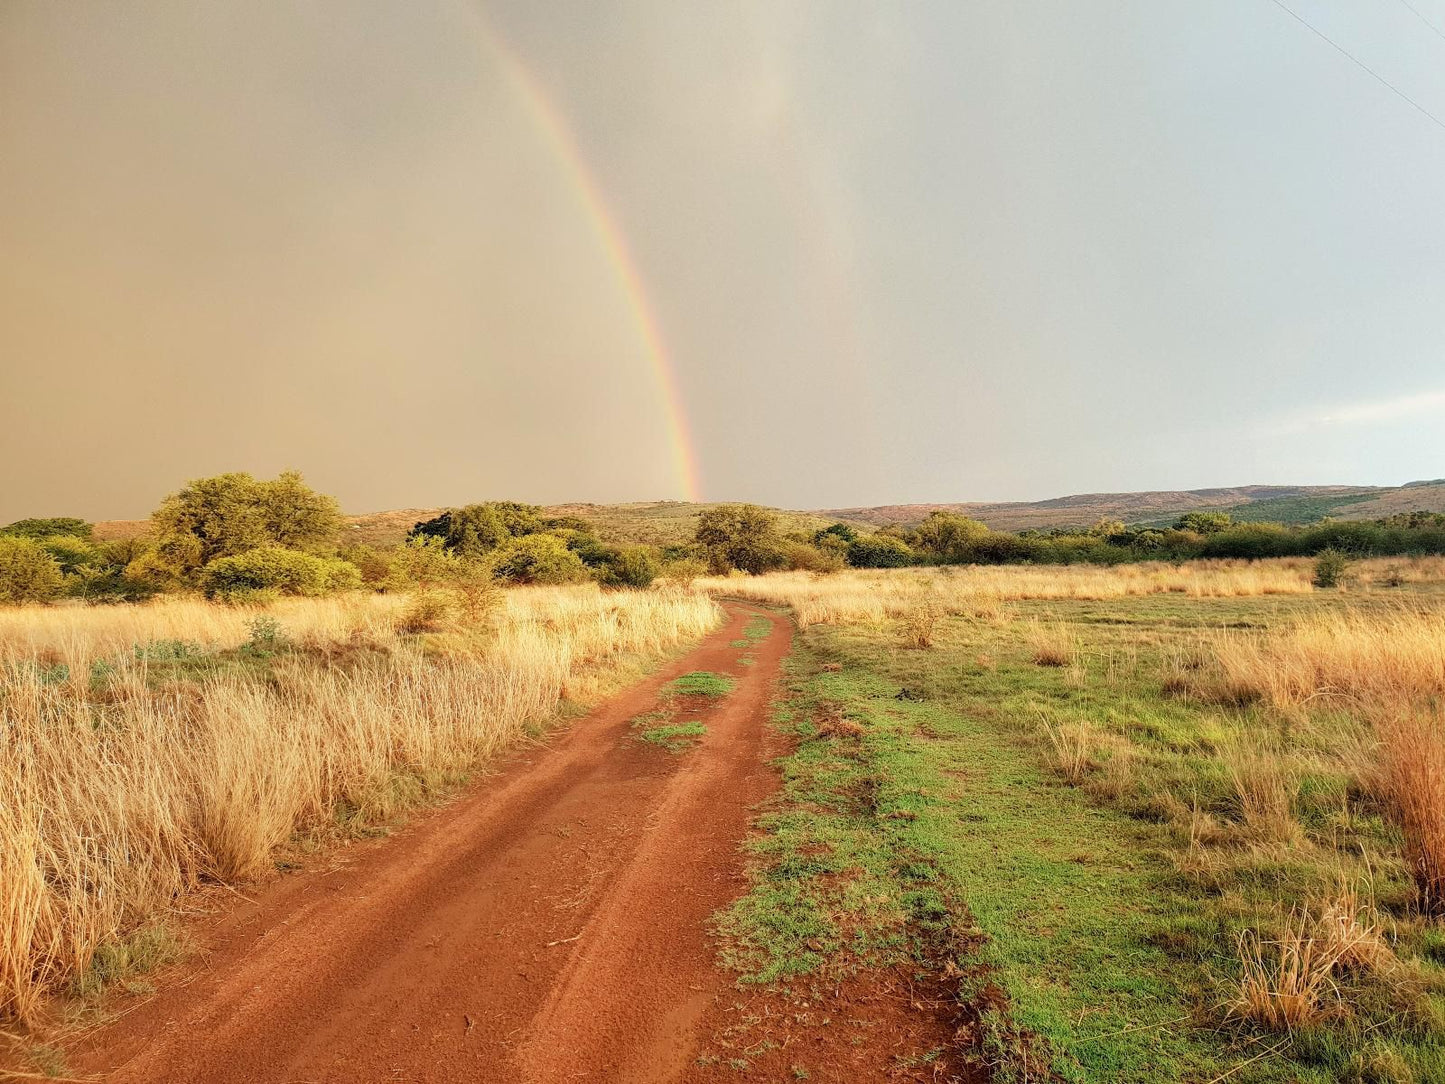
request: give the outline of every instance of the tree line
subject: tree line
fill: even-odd
[[[1292,556],[1445,554],[1445,515],[1419,511],[1372,521],[1333,521],[1298,528],[1259,522],[1235,523],[1223,512],[1188,512],[1169,527],[1131,526],[1107,519],[1089,527],[1003,533],[955,512],[935,511],[916,526],[864,530],[840,521],[813,531],[784,531],[777,513],[752,504],[724,504],[702,510],[692,540],[669,546],[617,545],[602,540],[589,522],[514,501],[491,501],[454,508],[414,525],[402,543],[387,547],[348,542],[347,525],[334,498],[314,491],[296,471],[266,480],[237,471],[192,481],[158,505],[143,539],[95,540],[91,523],[72,517],[20,520],[0,530],[0,603],[42,602],[67,597],[97,602],[141,600],[160,593],[195,593],[231,603],[263,602],[282,595],[317,596],[357,589],[380,591],[444,588],[471,611],[488,604],[499,585],[595,582],[610,588],[646,588],[660,575],[685,581],[702,574],[761,573],[787,569],[826,573],[845,568],[886,568],[920,564],[1057,564]]]

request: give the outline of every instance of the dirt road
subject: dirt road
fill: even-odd
[[[547,746],[514,754],[474,793],[375,845],[359,848],[344,867],[286,877],[203,932],[202,968],[96,1034],[72,1058],[72,1069],[121,1084],[279,1084],[289,1082],[669,1081],[682,1076],[695,1052],[697,1022],[729,980],[715,969],[707,931],[708,916],[745,890],[739,846],[753,805],[777,785],[765,751],[767,708],[791,635],[787,621],[764,613],[772,632],[750,648],[736,645],[748,620],[764,611],[729,605],[727,624],[685,657],[573,725]],[[694,748],[679,753],[639,740],[633,719],[657,707],[661,687],[691,670],[731,675],[737,682],[726,696],[675,699],[677,722],[702,721],[707,731]]]

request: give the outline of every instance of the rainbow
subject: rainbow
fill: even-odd
[[[701,485],[695,452],[674,369],[644,284],[628,244],[565,119],[539,83],[475,4],[462,0],[457,6],[467,15],[491,51],[501,60],[504,71],[535,125],[562,164],[624,294],[661,398],[678,483],[685,500],[701,501]]]

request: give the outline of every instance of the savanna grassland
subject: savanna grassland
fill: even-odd
[[[285,599],[240,608],[188,597],[163,597],[143,604],[28,606],[0,610],[0,699],[6,738],[0,751],[0,1013],[32,1019],[50,992],[90,993],[109,982],[131,979],[177,951],[168,921],[180,897],[202,883],[246,881],[328,844],[382,830],[407,810],[450,793],[500,748],[636,678],[646,668],[715,627],[720,613],[707,596],[670,589],[606,593],[595,584],[506,588],[476,617],[410,592]]]
[[[719,919],[728,960],[747,982],[776,986],[803,1003],[859,969],[929,969],[957,994],[958,1043],[998,1081],[1445,1081],[1445,866],[1445,742],[1439,704],[1445,692],[1445,563],[1429,559],[1354,563],[1333,589],[1316,588],[1316,563],[1299,560],[1081,567],[996,567],[719,577],[698,582],[709,593],[791,607],[800,630],[777,726],[797,744],[783,762],[783,792],[757,822],[751,891]]]

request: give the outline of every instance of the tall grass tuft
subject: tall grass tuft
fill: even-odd
[[[1336,988],[1332,976],[1340,957],[1340,946],[1315,935],[1315,922],[1305,910],[1295,909],[1286,919],[1277,939],[1264,939],[1257,930],[1242,931],[1237,944],[1241,972],[1238,987],[1229,1005],[1232,1014],[1275,1031],[1291,1032],[1318,1019],[1322,1012],[1322,1000]]]
[[[1379,742],[1379,783],[1405,838],[1405,857],[1415,881],[1418,903],[1424,912],[1437,917],[1445,914],[1445,714],[1438,705],[1411,710],[1397,707],[1377,712],[1374,720]]]

